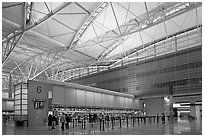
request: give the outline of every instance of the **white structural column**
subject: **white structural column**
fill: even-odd
[[[10,73],[9,78],[9,98],[12,98],[12,77]]]
[[[173,108],[173,86],[171,83],[169,86],[169,114],[170,122],[173,122],[173,116],[174,118],[173,113],[174,115]]]
[[[193,116],[195,118],[200,118],[201,114],[200,113],[200,106],[195,103],[195,100],[190,100],[190,116]]]

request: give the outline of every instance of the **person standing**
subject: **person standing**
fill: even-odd
[[[62,113],[61,120],[61,129],[64,130],[65,121],[65,117],[64,113]]]
[[[67,114],[65,114],[66,124],[66,128],[68,131],[69,127],[69,115]]]
[[[159,114],[157,112],[157,123],[159,123]]]
[[[165,122],[165,115],[166,114],[162,113],[162,124],[166,123]]]
[[[59,122],[59,117],[56,113],[55,118],[56,122],[55,120],[56,126],[57,126]]]
[[[48,125],[50,131],[52,127],[52,116],[53,115],[49,114],[48,119]]]
[[[7,119],[5,114],[4,113],[2,118],[3,120],[3,125],[6,125]]]
[[[55,129],[56,122],[56,118],[54,114],[52,117],[52,129]]]

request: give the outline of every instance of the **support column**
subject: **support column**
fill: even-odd
[[[173,113],[173,86],[171,83],[169,86],[169,118],[170,122],[173,122],[173,116],[174,118]]]
[[[73,69],[71,69],[71,81],[73,78]]]
[[[9,86],[8,84],[9,88],[9,98],[12,98],[12,77],[10,73],[9,78]]]
[[[89,67],[87,67],[87,75],[89,75]]]
[[[196,118],[196,111],[195,100],[190,100],[190,116],[192,116]]]
[[[97,73],[100,72],[99,67],[98,65],[97,68]]]

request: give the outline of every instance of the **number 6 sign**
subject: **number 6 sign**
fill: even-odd
[[[39,85],[37,88],[37,93],[41,93],[41,87]]]

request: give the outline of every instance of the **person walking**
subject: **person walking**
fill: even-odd
[[[61,129],[64,130],[65,121],[65,117],[64,113],[62,113],[61,120]]]
[[[48,119],[48,125],[50,131],[52,127],[52,116],[53,115],[49,114]]]

